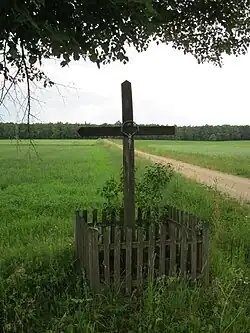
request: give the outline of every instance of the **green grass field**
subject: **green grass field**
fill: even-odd
[[[14,142],[0,141],[0,280],[0,329],[4,326],[4,332],[33,333],[117,332],[121,333],[148,332],[250,332],[250,287],[248,283],[250,259],[246,250],[250,244],[250,208],[225,197],[210,188],[185,179],[176,174],[164,192],[164,202],[199,216],[208,221],[211,229],[210,267],[211,273],[211,285],[205,288],[181,282],[176,279],[167,279],[147,289],[144,295],[127,298],[111,294],[93,295],[77,269],[74,256],[73,233],[73,219],[75,208],[102,208],[103,201],[97,191],[112,174],[118,178],[122,162],[121,150],[106,145],[101,141],[37,141],[36,152],[25,143],[18,145]],[[143,172],[146,161],[135,159],[139,175]]]
[[[143,140],[137,141],[135,145],[138,150],[142,150],[154,154],[172,158],[193,164],[208,168],[213,169],[232,174],[245,177],[250,178],[250,141],[219,142],[179,141],[166,141],[158,140],[156,141]]]

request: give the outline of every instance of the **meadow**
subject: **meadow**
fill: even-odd
[[[210,260],[211,284],[206,288],[182,281],[177,278],[166,279],[148,287],[142,295],[133,294],[130,298],[108,293],[97,295],[92,294],[77,267],[74,255],[73,220],[75,210],[79,208],[102,208],[103,200],[98,191],[112,174],[118,180],[122,161],[121,150],[107,145],[102,141],[67,140],[50,141],[42,140],[35,142],[35,149],[25,142],[0,141],[0,309],[0,331],[2,326],[5,333],[44,333],[109,332],[113,333],[172,332],[250,332],[250,288],[249,284],[250,272],[250,260],[247,250],[250,244],[250,208],[220,194],[213,189],[186,179],[176,173],[164,192],[164,202],[198,216],[209,222],[211,230]],[[136,166],[140,177],[147,162],[136,158]]]
[[[176,141],[160,140],[154,141],[150,140],[136,140],[135,147],[139,150],[145,151],[157,155],[159,155],[175,159],[192,164],[240,176],[250,178],[250,141],[237,141],[213,142],[191,141]]]

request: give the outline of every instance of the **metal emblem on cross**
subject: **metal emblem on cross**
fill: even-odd
[[[133,110],[132,89],[130,81],[126,81],[121,84],[122,92],[122,126],[92,126],[88,127],[86,126],[79,128],[78,133],[83,138],[88,138],[123,137],[123,161],[124,183],[124,224],[128,227],[133,228],[135,224],[135,209],[134,186],[134,140],[135,136],[150,136],[175,135],[175,126],[143,126],[139,127],[133,120]]]

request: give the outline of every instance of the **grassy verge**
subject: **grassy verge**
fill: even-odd
[[[175,159],[207,168],[221,171],[248,178],[250,178],[250,166],[249,162],[250,156],[250,142],[246,141],[224,142],[199,142],[177,141],[163,141],[159,140],[155,141],[146,141],[142,140],[140,141],[136,141],[136,148],[143,151]]]
[[[250,290],[248,282],[249,272],[249,260],[246,250],[249,246],[250,232],[250,210],[248,206],[242,206],[211,189],[176,175],[165,191],[164,202],[200,216],[209,222],[212,235],[210,256],[212,284],[207,288],[202,288],[173,279],[160,280],[155,286],[149,286],[144,295],[134,295],[128,298],[110,294],[92,295],[85,280],[77,270],[73,253],[73,238],[72,217],[76,208],[101,208],[102,200],[97,191],[111,175],[118,177],[122,161],[121,153],[118,149],[90,141],[60,141],[56,143],[38,142],[39,161],[34,153],[27,155],[27,146],[23,145],[18,151],[15,146],[5,142],[0,145],[1,162],[0,167],[0,252],[0,323],[4,328],[4,332],[54,333],[97,332],[229,332],[250,332]],[[146,162],[136,158],[138,173],[142,172]]]

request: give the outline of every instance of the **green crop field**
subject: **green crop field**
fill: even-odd
[[[175,175],[164,191],[164,202],[199,216],[209,222],[211,231],[210,258],[211,284],[206,288],[180,281],[176,278],[166,279],[153,286],[149,286],[143,295],[134,295],[127,297],[110,293],[93,295],[75,263],[73,237],[73,219],[75,208],[102,208],[103,200],[98,191],[112,175],[118,179],[122,161],[121,151],[114,147],[106,146],[103,141],[44,141],[35,142],[35,150],[26,143],[0,141],[0,327],[0,332],[11,333],[57,333],[108,332],[112,333],[167,332],[212,332],[250,332],[250,292],[249,277],[250,257],[248,251],[250,243],[250,208],[225,197],[210,188],[185,179],[179,175]],[[136,165],[140,177],[147,162],[136,158]],[[137,146],[143,147],[140,141]]]
[[[156,140],[158,141],[140,140],[142,141],[136,141],[136,148],[153,154],[172,158],[193,164],[208,168],[213,169],[232,174],[245,177],[250,178],[250,141],[218,142],[181,141]]]

